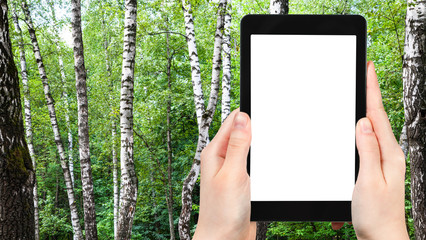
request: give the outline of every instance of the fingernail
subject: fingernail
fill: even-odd
[[[247,123],[247,118],[244,113],[238,112],[236,116],[234,122],[234,128],[239,129],[244,129],[246,127]]]
[[[367,119],[363,119],[361,122],[361,129],[363,133],[371,133],[372,131],[372,127],[370,121]]]

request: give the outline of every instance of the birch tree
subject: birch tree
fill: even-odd
[[[72,8],[72,16],[71,20],[74,55],[74,65],[76,81],[76,85],[78,109],[78,125],[79,149],[82,187],[83,199],[84,219],[86,240],[98,239],[97,232],[96,217],[93,184],[91,163],[90,159],[89,138],[88,109],[86,75],[86,71],[84,61],[84,50],[81,26],[81,7],[80,0],[71,0]]]
[[[426,81],[426,2],[425,1],[408,0],[407,5],[405,46],[403,51],[405,51],[403,69],[404,95],[404,107],[411,166],[411,188],[412,208],[416,239],[426,239],[426,184],[425,180],[426,172],[425,164],[426,150],[426,89],[425,87]]]
[[[170,120],[171,116],[171,95],[172,91],[171,86],[171,68],[172,60],[173,56],[170,50],[169,36],[169,32],[166,33],[167,57],[167,73],[166,71],[167,77],[168,87],[169,93],[168,91],[167,108],[167,148],[168,156],[167,179],[167,184],[166,197],[168,212],[170,232],[170,240],[175,240],[174,224],[173,213],[173,199],[172,182],[171,175],[173,170],[172,167],[172,163],[173,153],[172,149],[171,128],[171,124]],[[166,21],[168,24],[168,19]]]
[[[36,158],[33,142],[33,138],[32,117],[31,112],[30,91],[28,82],[27,63],[26,65],[25,49],[23,40],[22,33],[19,23],[18,16],[15,8],[14,7],[12,17],[14,22],[15,30],[18,35],[18,42],[20,54],[20,62],[22,82],[23,87],[24,99],[25,130],[28,148],[32,163],[34,175],[36,176],[36,163],[35,156]],[[38,199],[37,180],[34,176],[33,200],[34,198],[34,212],[35,234],[35,240],[39,240],[39,218]]]
[[[195,35],[194,24],[190,2],[186,0],[182,0],[187,40],[190,59],[192,80],[194,93],[194,100],[199,128],[199,133],[196,151],[193,163],[190,171],[184,181],[182,191],[182,208],[179,220],[179,231],[180,239],[191,239],[190,232],[190,228],[189,224],[192,206],[192,192],[200,171],[200,160],[201,153],[208,141],[208,131],[216,108],[219,89],[220,73],[222,63],[221,59],[222,43],[224,23],[224,18],[227,0],[220,0],[218,6],[217,18],[212,65],[211,89],[207,108],[204,110],[204,98],[201,89],[201,81],[200,70],[195,40]]]
[[[53,98],[52,97],[49,84],[40,50],[32,20],[29,9],[25,0],[22,3],[22,8],[25,14],[25,18],[33,48],[33,50],[39,72],[40,77],[42,81],[44,93],[48,110],[55,141],[60,158],[61,165],[63,172],[67,191],[68,199],[71,215],[71,221],[73,229],[74,235],[74,239],[79,240],[83,239],[83,236],[81,228],[76,204],[75,199],[75,195],[65,153],[57,121],[56,112]]]
[[[195,107],[197,119],[198,126],[200,131],[202,114],[204,111],[204,98],[201,81],[201,74],[196,42],[195,37],[195,30],[190,1],[188,0],[182,0],[182,7],[184,15],[185,23],[185,28],[186,36],[188,47],[188,53],[190,62],[191,70],[191,75],[193,90]]]
[[[66,77],[64,65],[61,52],[61,48],[59,42],[59,33],[57,27],[58,25],[55,12],[54,6],[54,2],[48,1],[51,11],[52,15],[53,25],[54,40],[58,54],[58,61],[61,79],[62,89],[62,99],[64,103],[65,107],[65,120],[68,133],[68,162],[73,188],[74,186],[74,169],[73,148],[73,137],[70,122],[70,116],[69,118],[70,110],[66,85]]]
[[[112,92],[110,96],[111,104],[111,130],[112,146],[111,153],[112,151],[113,169],[113,201],[114,207],[113,211],[114,225],[114,239],[118,239],[118,221],[119,199],[118,176],[118,162],[116,148],[116,134],[117,136],[116,127],[116,117],[115,108],[113,102],[113,96]],[[107,33],[103,33],[105,34],[104,46],[105,60],[107,75],[108,80],[111,82],[111,91],[115,90],[114,89],[114,83],[111,77],[111,67],[109,61],[109,50],[108,52],[109,42],[107,37]],[[103,26],[105,29],[104,21],[103,19]]]
[[[223,53],[223,65],[222,88],[222,114],[221,119],[223,124],[226,118],[230,113],[231,106],[230,105],[231,101],[230,96],[231,84],[231,53],[230,55],[231,48],[230,44],[231,22],[232,17],[231,16],[232,9],[231,4],[231,0],[228,0],[226,7],[226,10],[224,18],[224,32],[222,48]]]
[[[138,182],[134,166],[133,151],[133,107],[134,85],[134,71],[136,48],[136,36],[137,0],[126,0],[125,3],[124,35],[122,72],[121,87],[120,112],[121,146],[120,154],[121,164],[121,180],[120,205],[118,225],[118,239],[130,239],[137,198],[137,188]]]
[[[270,0],[270,14],[288,14],[289,10],[289,0]]]
[[[34,239],[35,228],[34,217],[33,187],[35,176],[28,147],[26,143],[22,115],[18,73],[14,62],[11,43],[9,35],[8,6],[6,0],[0,0],[0,107],[0,148],[0,239]]]

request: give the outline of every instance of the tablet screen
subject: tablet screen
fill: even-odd
[[[356,70],[356,35],[291,35],[269,34],[252,34],[250,51],[252,140],[250,158],[251,201],[351,201],[355,178],[355,122]]]

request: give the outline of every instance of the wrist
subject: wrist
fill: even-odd
[[[398,228],[394,228],[390,230],[389,229],[381,231],[375,231],[374,233],[366,234],[358,234],[356,231],[357,239],[360,240],[409,240],[409,236],[405,226],[404,227]]]

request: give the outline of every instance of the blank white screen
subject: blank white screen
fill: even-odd
[[[251,201],[351,201],[355,179],[355,105],[356,83],[356,35],[256,35],[251,35],[251,104],[252,138],[250,163]]]

